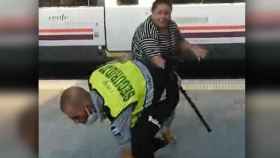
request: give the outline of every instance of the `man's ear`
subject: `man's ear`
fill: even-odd
[[[94,112],[95,111],[92,106],[93,105],[87,104],[85,106],[85,110],[87,110],[90,114]]]

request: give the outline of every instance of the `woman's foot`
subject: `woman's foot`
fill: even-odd
[[[169,144],[173,144],[176,143],[176,139],[174,135],[172,133],[170,128],[166,128],[162,133],[162,137],[165,142]]]
[[[124,150],[123,150],[121,154],[121,158],[134,158],[131,151],[127,149],[126,149]]]

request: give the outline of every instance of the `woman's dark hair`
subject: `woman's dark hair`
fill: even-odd
[[[161,4],[165,4],[169,6],[171,9],[172,11],[172,0],[155,0],[152,5],[152,6],[151,10],[154,11],[157,7],[157,6]]]

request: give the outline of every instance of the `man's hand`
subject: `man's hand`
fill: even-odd
[[[155,55],[157,56],[153,56],[151,59],[151,62],[156,66],[163,69],[165,68],[166,61],[160,56],[162,55]]]
[[[205,58],[208,52],[208,50],[199,46],[195,45],[193,45],[192,44],[191,49],[197,58],[199,62],[200,60]]]
[[[191,44],[187,41],[185,40],[179,44],[179,50],[178,52],[182,54],[180,55],[187,56],[185,57],[189,56],[189,53],[193,53],[193,55],[195,55],[199,62],[200,60],[205,58],[208,52],[208,50],[200,46]]]

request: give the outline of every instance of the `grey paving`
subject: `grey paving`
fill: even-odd
[[[187,157],[192,158],[245,158],[245,90],[192,90],[188,92],[207,121],[213,130],[213,133],[208,133],[201,123],[196,115],[184,98],[185,97],[181,96],[179,105],[176,110],[176,117],[173,123],[172,128],[177,138],[177,143],[169,145],[156,153],[156,158],[183,158]],[[40,90],[40,101],[39,120],[40,118],[39,128],[40,132],[39,137],[39,154],[40,158],[112,158],[117,157],[117,146],[109,130],[109,122],[97,123],[91,126],[77,126],[70,120],[59,110],[58,101],[58,96],[59,92],[55,90]]]

